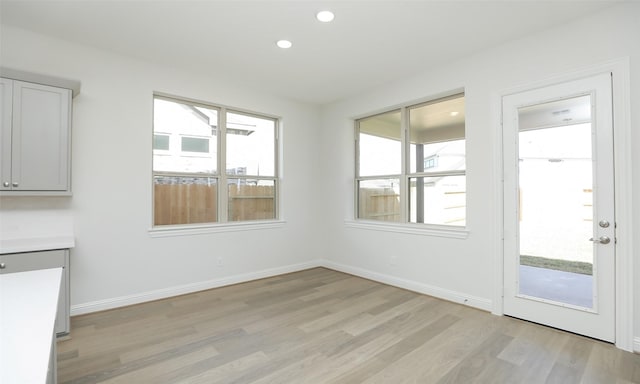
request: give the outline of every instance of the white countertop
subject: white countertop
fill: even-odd
[[[2,365],[0,372],[0,383],[5,384],[41,384],[46,383],[57,309],[58,297],[62,274],[62,268],[48,269],[4,274],[0,275],[0,361]]]

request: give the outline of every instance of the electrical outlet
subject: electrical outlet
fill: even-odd
[[[397,263],[397,257],[396,255],[392,255],[391,257],[390,255],[389,261],[390,265],[396,265]]]
[[[218,257],[217,260],[217,266],[223,266],[224,262],[223,263],[223,259],[222,257]]]

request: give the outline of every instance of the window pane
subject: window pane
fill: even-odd
[[[399,179],[393,179],[360,180],[358,183],[358,219],[375,220],[397,222],[401,221],[400,200],[400,186]]]
[[[217,143],[218,109],[200,106],[183,101],[179,102],[160,98],[154,98],[154,134],[164,133],[169,136],[182,136],[180,144],[173,147],[167,147],[168,152],[154,153],[153,162],[153,170],[157,172],[198,173],[217,173]]]
[[[228,179],[228,221],[264,220],[275,219],[275,180],[240,179]]]
[[[204,177],[160,176],[154,176],[154,225],[171,225],[217,222],[217,217],[217,191],[216,178]]]
[[[227,163],[226,167],[227,174],[232,175],[275,176],[275,131],[276,127],[275,120],[266,118],[262,118],[229,112],[227,115],[227,132],[226,137],[227,143]]]
[[[465,109],[464,94],[454,97],[409,108],[409,138],[410,142],[409,173],[460,170],[465,170]]]
[[[409,178],[409,220],[413,223],[421,223],[463,226],[466,224],[466,179],[464,175],[458,175],[456,176],[426,177],[417,177]]]
[[[358,121],[359,165],[358,176],[395,175],[401,173],[401,116],[400,111],[393,111],[364,119]]]
[[[153,149],[158,150],[169,150],[170,146],[169,147],[170,141],[170,135],[154,134],[154,136]]]

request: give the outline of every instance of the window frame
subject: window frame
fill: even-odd
[[[459,89],[439,96],[401,104],[385,109],[380,112],[363,115],[354,119],[355,168],[354,177],[354,200],[353,220],[346,222],[349,226],[359,228],[394,232],[423,234],[446,237],[464,238],[468,236],[468,225],[467,218],[468,212],[467,199],[465,196],[465,225],[422,223],[411,222],[409,209],[410,195],[410,180],[419,177],[462,176],[467,180],[467,167],[463,170],[435,171],[424,170],[419,172],[411,172],[410,161],[410,129],[409,124],[410,110],[416,108],[461,97],[467,97],[465,89]],[[360,121],[392,112],[400,110],[401,174],[397,175],[386,175],[360,176]],[[372,220],[360,217],[360,182],[368,180],[387,179],[398,178],[400,186],[399,198],[400,222]],[[467,157],[467,136],[466,128],[464,137],[465,145],[465,160]],[[468,118],[465,117],[465,125]]]
[[[277,116],[230,107],[162,93],[154,92],[152,96],[151,133],[151,222],[149,232],[152,237],[160,237],[242,230],[248,230],[279,227],[285,222],[281,220],[280,195],[280,165],[281,151],[280,142],[281,118]],[[153,147],[153,139],[155,132],[155,99],[218,110],[218,124],[215,135],[217,138],[214,146],[210,141],[209,154],[216,149],[216,172],[166,172],[154,170],[154,156],[159,155]],[[215,222],[155,225],[155,195],[154,180],[156,176],[205,177],[215,179],[217,187],[216,195],[216,204],[217,216]],[[274,155],[274,176],[263,176],[247,174],[243,175],[236,175],[226,172],[227,155],[226,140],[227,131],[226,126],[227,113],[234,113],[267,120],[273,121],[274,129],[273,151]],[[234,221],[228,221],[229,198],[228,193],[228,179],[261,180],[273,181],[274,187],[274,219],[265,219]],[[201,153],[185,152],[181,150],[177,152],[181,156],[197,156]],[[178,137],[186,136],[195,137],[189,134],[178,133]]]

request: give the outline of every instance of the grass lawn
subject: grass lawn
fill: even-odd
[[[536,256],[520,255],[520,264],[535,267],[544,268],[562,271],[582,274],[589,275],[593,275],[593,267],[592,263],[554,259],[545,258]]]

